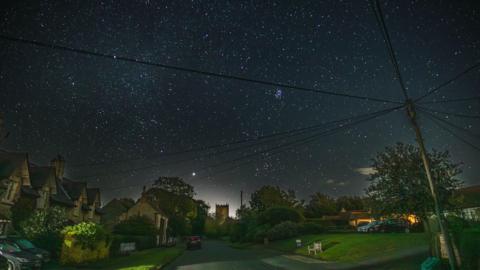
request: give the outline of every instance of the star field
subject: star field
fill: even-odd
[[[240,190],[250,193],[262,185],[271,184],[294,190],[303,199],[317,190],[333,195],[364,193],[365,177],[358,168],[367,168],[376,152],[398,141],[414,143],[414,136],[403,109],[277,154],[267,152],[247,159],[251,163],[227,162],[269,148],[262,146],[224,153],[219,149],[168,156],[162,154],[261,136],[390,108],[393,104],[331,96],[189,73],[121,61],[117,57],[123,57],[324,90],[403,102],[403,97],[387,54],[381,34],[368,1],[146,1],[13,1],[2,3],[0,27],[1,34],[79,49],[115,55],[109,59],[0,40],[0,111],[4,112],[10,136],[1,148],[30,152],[31,161],[44,165],[59,152],[66,158],[68,174],[74,179],[83,180],[102,188],[103,199],[138,195],[142,188],[161,175],[178,175],[194,186],[199,196],[212,204],[226,202],[238,207]],[[417,97],[454,76],[480,60],[480,7],[475,1],[431,3],[416,1],[380,1],[407,90],[412,97]],[[424,131],[428,148],[449,149],[455,160],[464,163],[463,179],[468,184],[479,183],[478,151],[445,132],[420,114],[420,124]],[[429,101],[479,96],[480,72],[478,68],[424,100]],[[424,104],[430,108],[450,113],[480,115],[479,100],[440,104]],[[480,135],[479,119],[437,115]],[[480,147],[480,140],[474,137],[471,142]]]

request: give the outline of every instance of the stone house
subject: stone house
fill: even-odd
[[[113,230],[113,228],[120,220],[121,215],[127,212],[135,203],[134,199],[128,198],[123,198],[119,199],[115,198],[103,206],[102,210],[103,214],[101,217],[101,223],[109,230]]]
[[[338,225],[344,225],[352,227],[356,227],[361,223],[368,223],[374,221],[374,219],[370,211],[362,210],[354,210],[348,211],[344,209],[342,209],[337,215],[331,216],[325,216],[321,219],[331,221],[337,224]]]
[[[120,217],[120,221],[127,220],[132,217],[138,216],[142,216],[146,217],[152,221],[155,227],[159,233],[156,240],[157,245],[163,245],[167,243],[167,236],[168,218],[160,208],[155,204],[150,201],[143,193],[142,195],[133,206],[132,206],[124,213]]]
[[[21,199],[31,200],[36,209],[46,209],[54,205],[62,207],[66,210],[68,217],[72,223],[87,221],[100,222],[101,209],[100,208],[101,204],[100,189],[87,188],[86,182],[79,182],[64,178],[64,170],[65,160],[60,156],[56,157],[52,162],[52,166],[38,166],[29,162],[27,153],[12,152],[0,150],[0,233],[5,233],[8,224],[11,223],[11,208]]]
[[[28,155],[27,153],[9,152],[1,150],[0,153],[0,233],[4,234],[10,221],[11,213],[11,208],[18,200],[21,196],[23,194],[34,197],[38,197],[38,193],[31,187]]]
[[[62,156],[58,156],[50,162],[55,169],[55,175],[57,179],[57,188],[59,188],[61,192],[57,192],[58,196],[52,199],[66,206],[67,216],[72,223],[78,223],[84,221],[89,221],[99,223],[102,216],[100,190],[97,188],[88,188],[86,182],[76,181],[64,177],[65,165],[65,161]]]

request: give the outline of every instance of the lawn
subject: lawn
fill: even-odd
[[[162,266],[172,261],[182,253],[184,249],[182,248],[176,247],[174,248],[162,248],[150,249],[133,253],[129,256],[111,258],[111,259],[101,261],[79,268],[59,266],[58,264],[53,263],[46,265],[45,270],[57,270],[90,269],[121,270],[149,270],[154,267]]]
[[[273,242],[269,246],[274,249],[304,255],[311,256],[322,260],[344,262],[357,262],[379,257],[392,255],[398,252],[412,248],[424,246],[428,245],[428,239],[423,233],[412,233],[408,234],[402,233],[370,234],[348,233],[340,233],[338,234],[329,234],[307,235],[295,238]],[[321,241],[324,251],[315,255],[308,255],[307,246],[315,241]],[[295,239],[301,239],[304,246],[301,248],[295,248]]]

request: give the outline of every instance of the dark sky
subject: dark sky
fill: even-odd
[[[300,137],[216,155],[206,155],[205,151],[162,157],[162,154],[255,137],[363,114],[395,106],[391,104],[324,95],[224,79],[17,43],[0,39],[0,110],[5,113],[8,131],[12,134],[2,148],[29,152],[32,162],[45,164],[58,153],[66,157],[69,176],[102,188],[104,201],[114,197],[137,196],[144,185],[162,175],[177,175],[194,185],[199,197],[211,203],[229,203],[234,207],[239,206],[239,190],[244,189],[247,195],[262,185],[271,184],[295,190],[302,199],[317,190],[331,195],[362,194],[367,183],[358,168],[367,168],[376,152],[398,141],[414,143],[414,135],[402,109],[306,144],[275,153],[251,154]],[[153,62],[350,94],[402,101],[403,96],[387,54],[380,31],[368,1],[113,1],[13,1],[2,4],[0,28],[4,35]],[[480,10],[477,1],[399,1],[381,1],[401,72],[410,95],[417,98],[480,60]],[[419,121],[424,131],[428,148],[449,149],[454,159],[465,163],[462,178],[468,184],[480,183],[479,151],[457,139],[421,115]],[[424,100],[428,101],[479,96],[480,72],[478,68]],[[458,114],[480,115],[480,105],[478,101],[430,104],[430,108]],[[439,115],[443,118],[480,135],[479,119]],[[480,147],[480,139],[461,135]],[[251,155],[246,160],[238,159],[243,155]]]

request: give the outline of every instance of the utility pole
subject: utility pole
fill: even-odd
[[[447,230],[446,226],[443,221],[443,216],[439,201],[437,196],[437,192],[433,180],[431,173],[430,164],[427,156],[423,138],[421,131],[417,123],[416,118],[416,114],[414,102],[409,98],[406,103],[407,114],[414,129],[416,135],[416,139],[419,146],[419,149],[422,160],[427,178],[431,194],[433,199],[435,212],[440,229],[442,235],[444,239],[449,261],[450,269],[456,269],[456,262],[454,253],[453,248],[451,244],[451,240]]]
[[[244,208],[243,207],[243,190],[241,190],[240,193],[240,209]]]

